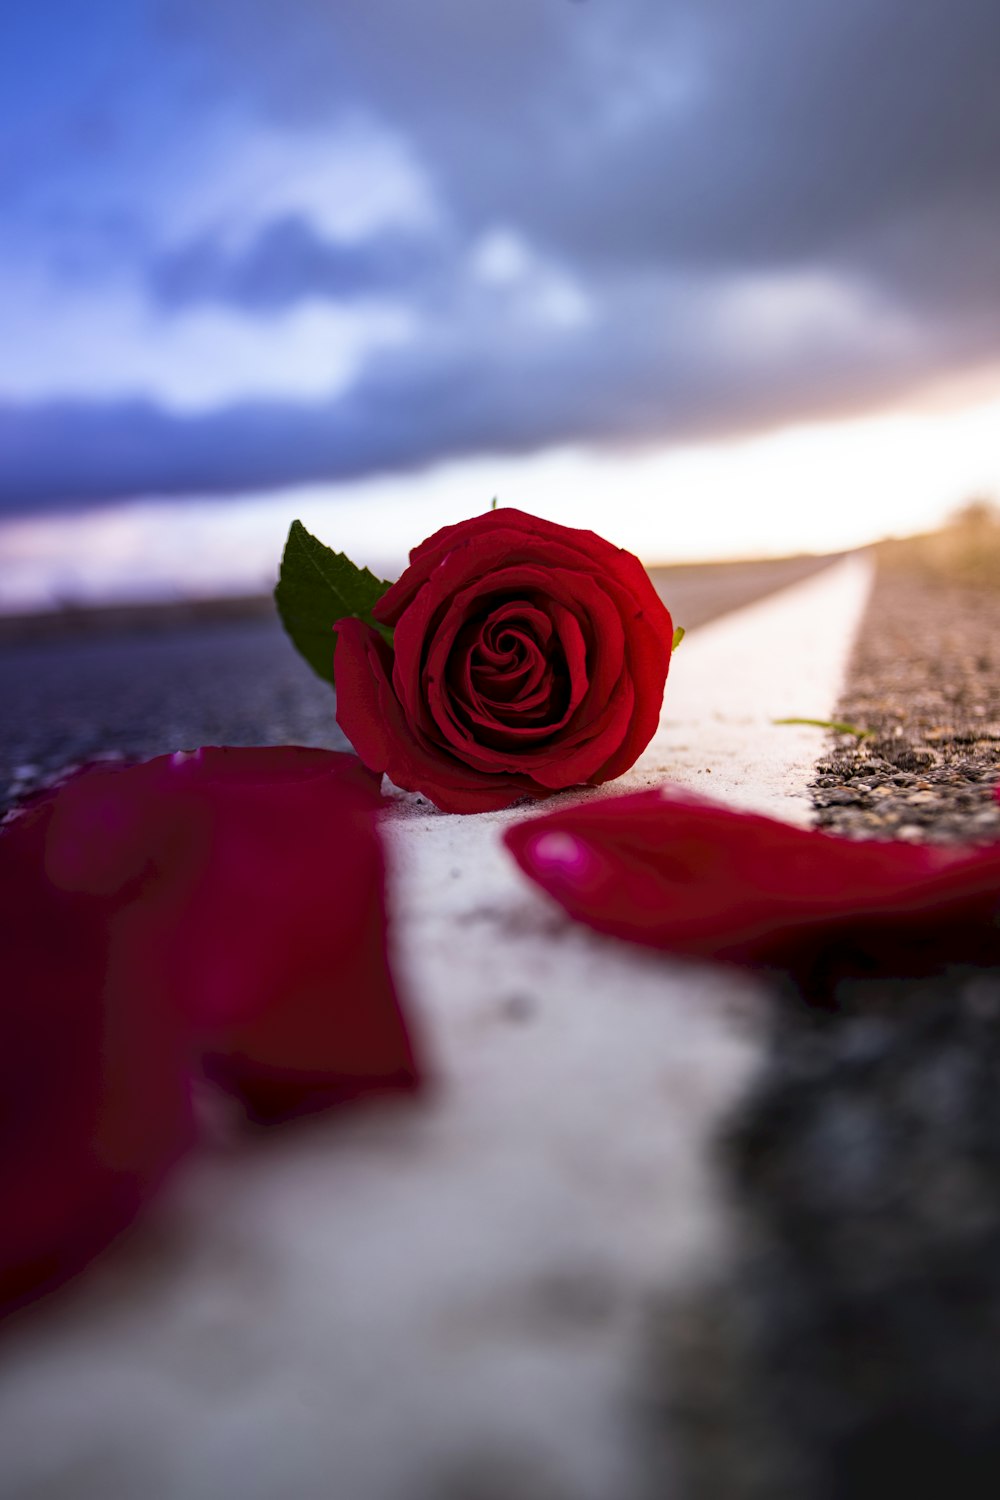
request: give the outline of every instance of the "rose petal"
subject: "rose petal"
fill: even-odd
[[[602,932],[690,957],[785,967],[803,978],[840,963],[867,972],[923,971],[955,957],[990,963],[1000,960],[1000,846],[957,850],[899,843],[850,841],[713,804],[676,788],[593,802],[516,825],[504,837],[522,869],[579,920]]]
[[[0,1194],[4,1223],[0,1244],[0,1309],[17,1306],[76,1272],[127,1225],[192,1139],[189,1069],[200,1055],[210,1076],[241,1096],[250,1115],[263,1121],[296,1114],[374,1091],[412,1087],[418,1076],[386,962],[382,859],[374,822],[378,785],[354,756],[286,746],[278,749],[207,749],[126,768],[95,767],[32,803],[0,833],[0,921],[4,974],[0,1018]]]
[[[0,832],[0,948],[3,970],[0,1029],[0,1314],[53,1288],[79,1270],[129,1224],[191,1142],[193,1130],[187,1074],[188,1028],[154,970],[140,976],[135,968],[136,910],[144,895],[128,833],[118,871],[100,843],[94,845],[96,879],[90,889],[77,850],[63,863],[55,846],[75,836],[71,818],[57,829],[54,798],[37,802]],[[92,777],[97,799],[105,805],[105,775]]]
[[[143,897],[134,904],[131,958],[137,992],[156,974],[177,1010],[187,1014],[215,1075],[227,1080],[259,1118],[296,1113],[373,1089],[412,1086],[417,1075],[386,963],[382,860],[373,816],[380,804],[377,780],[354,755],[287,746],[259,748],[209,747],[109,773],[79,777],[62,789],[54,803],[46,859],[49,873],[74,887],[119,892],[140,885]]]
[[[171,903],[172,949],[165,961],[178,995],[187,994],[198,1021],[209,1075],[240,1095],[254,1119],[267,1120],[302,1113],[373,1092],[412,1088],[417,1080],[416,1065],[387,964],[382,855],[373,817],[379,802],[376,783],[354,756],[284,747],[272,750],[209,749],[172,770],[168,787],[190,824],[211,828],[211,840],[195,875]],[[153,913],[151,939],[158,937]]]
[[[391,715],[383,712],[384,691],[392,671],[393,653],[376,630],[352,616],[339,621],[336,626],[336,681],[337,685],[336,718],[338,724],[367,768],[380,775],[388,770],[396,740],[397,719],[402,720],[401,712]]]
[[[594,532],[551,522],[510,507],[503,507],[441,529],[410,552],[410,566],[379,601],[374,614],[380,622],[394,626],[421,587],[442,562],[469,553],[461,568],[468,579],[483,575],[476,568],[488,572],[510,559],[524,558],[526,542],[535,545],[534,557],[551,557],[553,564],[588,570],[602,576],[614,575],[632,592],[640,606],[647,605],[654,610],[664,608],[644,568],[633,554],[615,547]]]

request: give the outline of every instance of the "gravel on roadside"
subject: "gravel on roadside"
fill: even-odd
[[[867,732],[867,738],[836,734],[818,764],[812,790],[818,826],[840,835],[937,842],[990,841],[1000,837],[1000,808],[993,791],[1000,779],[1000,584],[975,586],[899,564],[891,553],[881,563],[835,719]]]

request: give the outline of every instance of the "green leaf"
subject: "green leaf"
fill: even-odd
[[[801,725],[820,728],[834,733],[851,735],[859,740],[875,737],[875,731],[861,728],[847,722],[800,717],[790,717],[772,720],[775,725]]]
[[[686,633],[685,627],[676,627],[673,633],[672,642],[672,651],[675,651],[681,643]]]
[[[391,645],[392,631],[371,619],[371,611],[391,584],[377,578],[366,568],[359,568],[343,554],[335,552],[309,533],[299,520],[294,520],[291,526],[281,562],[274,598],[281,620],[295,647],[319,676],[332,684],[335,638],[332,628],[335,621],[350,615],[375,626]]]

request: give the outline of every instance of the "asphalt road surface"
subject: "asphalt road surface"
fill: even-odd
[[[247,744],[288,743],[347,748],[334,719],[333,695],[291,648],[275,616],[257,606],[248,618],[192,618],[179,611],[139,611],[39,620],[16,635],[8,621],[0,639],[0,806],[64,767],[110,753],[140,758],[208,743]],[[681,566],[655,569],[652,575],[677,624],[690,629],[818,570],[832,559],[808,557],[755,562]]]

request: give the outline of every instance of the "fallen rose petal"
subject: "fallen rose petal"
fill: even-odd
[[[0,833],[0,946],[3,968],[0,1029],[0,1314],[67,1280],[128,1225],[190,1143],[193,1132],[187,1071],[189,1031],[153,973],[138,983],[127,937],[135,889],[105,889],[99,893],[54,884],[45,867],[56,801],[39,802]]]
[[[293,747],[270,749],[206,749],[127,767],[93,766],[30,804],[0,832],[0,931],[5,983],[0,998],[0,1310],[18,1305],[73,1274],[127,1225],[192,1139],[189,1075],[194,1066],[241,1097],[251,1118],[273,1121],[366,1094],[415,1086],[418,1073],[387,965],[382,856],[376,828],[377,782],[353,756]]]
[[[196,873],[183,884],[170,911],[164,962],[177,993],[187,999],[202,1036],[206,1072],[217,1082],[240,1095],[253,1119],[270,1120],[306,1112],[367,1094],[415,1087],[418,1072],[387,962],[383,859],[374,816],[379,805],[378,780],[352,755],[283,747],[270,750],[206,749],[168,768],[163,795],[176,798],[188,819],[211,834]],[[166,930],[162,913],[153,913],[151,941],[162,940]]]
[[[599,931],[684,956],[786,968],[805,981],[833,968],[858,972],[923,972],[948,961],[1000,962],[1000,846],[962,849],[843,839],[708,802],[673,787],[595,801],[524,822],[507,831],[505,839],[522,869],[577,919]]]
[[[205,1071],[213,1080],[240,1096],[253,1119],[268,1120],[303,1113],[367,1093],[415,1086],[416,1067],[387,964],[381,848],[375,826],[379,782],[353,754],[285,746],[269,748],[208,747],[157,759],[114,774],[78,777],[63,789],[57,810],[58,839],[49,853],[50,866],[57,861],[64,879],[102,883],[125,876],[145,882],[149,896],[137,912],[132,947],[137,974],[154,968],[195,1031]]]

